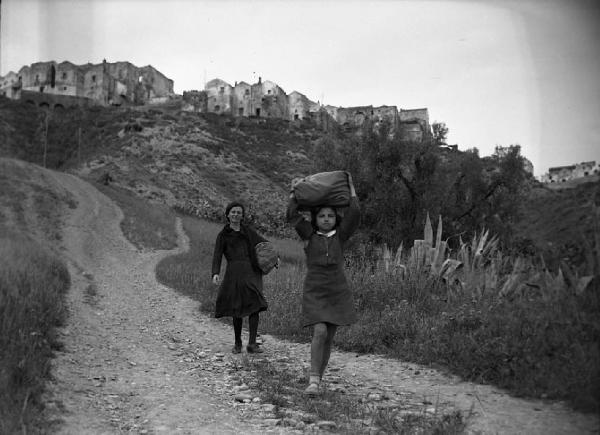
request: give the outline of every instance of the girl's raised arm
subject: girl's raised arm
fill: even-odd
[[[348,240],[356,230],[360,221],[360,207],[357,195],[356,194],[351,175],[348,172],[348,178],[350,190],[350,202],[349,207],[340,225],[340,237],[342,241]]]
[[[309,239],[313,232],[312,226],[298,211],[298,204],[294,194],[292,193],[289,200],[287,210],[286,217],[288,222],[293,226],[294,226],[301,239],[305,240]]]

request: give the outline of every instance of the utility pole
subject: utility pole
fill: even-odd
[[[78,165],[82,164],[81,163],[81,157],[80,153],[81,147],[81,126],[79,126],[78,131],[78,154],[77,152],[78,160]]]
[[[47,138],[48,132],[48,125],[49,111],[47,108],[45,111],[45,121],[44,142],[44,146],[43,163],[43,167],[46,168],[47,164],[47,150],[48,142]]]

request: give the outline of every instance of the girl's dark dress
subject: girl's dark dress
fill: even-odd
[[[348,325],[354,323],[357,319],[351,291],[348,285],[344,272],[344,261],[343,248],[344,244],[357,228],[360,217],[360,211],[357,198],[353,197],[342,221],[333,235],[329,237],[316,232],[309,221],[305,219],[297,212],[297,201],[293,197],[289,202],[287,214],[288,221],[295,226],[297,233],[306,243],[304,250],[306,255],[307,269],[302,300],[303,326],[308,326],[318,323],[324,322],[336,325]]]
[[[242,224],[240,231],[235,231],[227,224],[217,236],[212,265],[212,276],[220,273],[222,257],[224,255],[227,261],[226,271],[218,292],[215,310],[215,317],[219,318],[224,316],[241,317],[249,316],[250,314],[266,310],[268,305],[263,295],[262,273],[258,267],[254,249],[255,244],[266,241],[252,229]]]

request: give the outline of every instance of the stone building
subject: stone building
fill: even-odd
[[[431,136],[431,128],[429,122],[428,108],[421,108],[419,109],[401,109],[398,116],[399,120],[399,132],[401,140],[416,141],[422,141]]]
[[[331,128],[335,123],[350,129],[354,129],[369,125],[376,129],[385,123],[389,126],[390,135],[395,135],[399,131],[403,139],[421,141],[432,136],[427,108],[398,111],[397,106],[361,106],[344,108],[329,105],[325,106],[318,102],[311,101],[306,95],[296,91],[286,94],[282,88],[272,81],[263,81],[260,76],[257,83],[236,82],[233,87],[228,83],[216,77],[205,85],[207,103],[206,112],[237,116],[266,117],[284,119],[292,121],[310,119],[323,128]],[[194,104],[187,100],[194,98],[191,94],[184,93],[184,104],[187,110],[201,111],[199,103]]]
[[[589,176],[600,174],[600,165],[595,162],[597,161],[588,161],[566,166],[554,167],[549,168],[548,173],[541,176],[541,181],[548,183],[560,183]]]
[[[36,96],[35,101],[43,100],[50,105],[54,97],[74,97],[60,99],[63,103],[67,101],[80,105],[99,105],[146,104],[164,100],[170,98],[173,94],[173,81],[169,79],[150,65],[140,68],[128,62],[121,62],[109,63],[105,60],[99,64],[76,65],[67,61],[59,63],[53,61],[47,62],[38,62],[21,68],[18,73],[10,72],[4,77],[0,77],[0,94],[12,99],[18,99],[22,98],[21,92],[26,92],[27,98],[32,99],[31,93],[42,93],[45,97]],[[76,98],[91,100],[77,103]]]
[[[271,81],[264,81],[259,77],[258,83],[251,85],[251,106],[253,115],[259,117],[266,117],[287,119],[288,115],[288,104],[287,95],[284,90],[275,83]]]
[[[246,116],[244,117],[252,116],[252,98],[251,93],[252,89],[251,85],[243,81],[238,83],[236,81],[233,91],[233,101],[232,105],[234,113],[233,114],[237,116]]]
[[[294,91],[288,95],[288,104],[289,120],[301,120],[310,117],[311,109],[315,104],[304,95],[296,91]]]
[[[216,78],[206,83],[205,88],[207,95],[207,110],[211,113],[232,115],[232,108],[231,110],[232,105],[233,87],[223,80]]]

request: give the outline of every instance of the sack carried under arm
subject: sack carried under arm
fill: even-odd
[[[302,179],[295,185],[293,189],[299,209],[306,210],[312,207],[324,205],[335,207],[345,207],[349,205],[350,199],[350,192],[348,180],[348,173],[345,171],[334,171],[330,172],[322,172],[308,176]]]
[[[278,260],[278,256],[276,250],[271,242],[261,242],[256,245],[255,249],[258,265],[261,270],[263,274],[268,274],[277,264]]]

